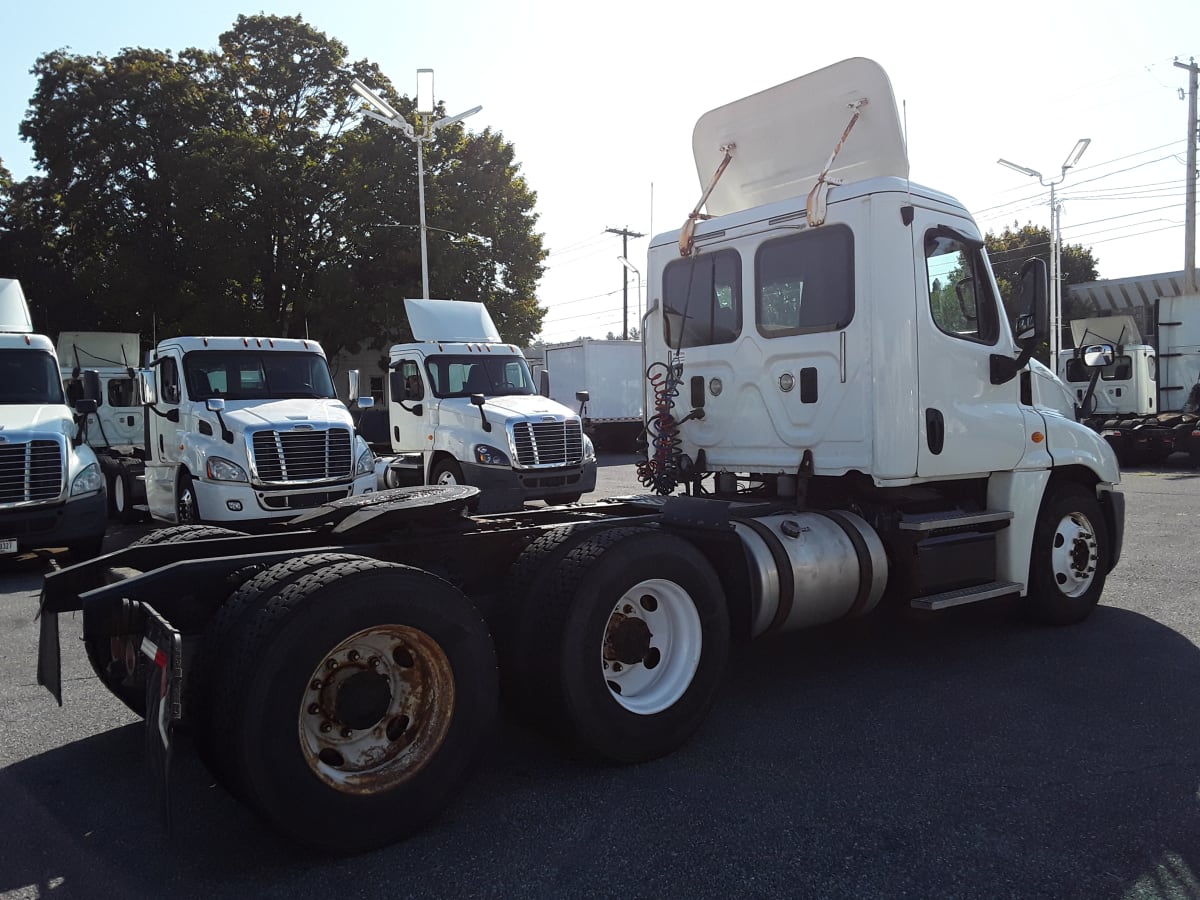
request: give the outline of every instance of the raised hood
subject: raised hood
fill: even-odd
[[[487,310],[481,302],[405,298],[405,308],[414,339],[418,341],[438,341],[450,343],[471,342],[500,343],[500,335]]]
[[[96,369],[138,367],[140,363],[139,335],[135,333],[97,332],[72,332],[60,332],[57,344],[57,355],[61,366],[68,370],[77,367],[85,370]]]
[[[708,186],[725,156],[724,148],[733,145],[730,163],[705,202],[709,215],[720,216],[768,203],[808,194],[829,161],[854,114],[853,106],[858,104],[859,118],[846,138],[826,179],[834,183],[854,182],[877,176],[908,177],[909,165],[902,130],[890,81],[879,64],[867,58],[851,58],[709,111],[698,120],[693,133],[693,153],[702,192]]]

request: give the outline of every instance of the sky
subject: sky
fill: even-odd
[[[869,0],[848,6],[787,2],[675,2],[614,0],[589,5],[541,0],[465,0],[419,3],[403,0],[292,0],[291,4],[209,0],[189,5],[142,0],[63,0],[25,6],[0,29],[0,158],[18,180],[35,172],[18,130],[35,87],[29,71],[40,54],[63,47],[79,54],[112,55],[127,47],[212,49],[240,14],[295,15],[347,45],[350,59],[375,61],[402,93],[415,93],[417,68],[435,69],[435,94],[451,115],[482,104],[466,128],[499,130],[514,145],[522,173],[537,194],[538,227],[549,255],[538,298],[547,311],[541,338],[551,342],[623,332],[623,239],[608,228],[645,234],[628,241],[628,260],[644,274],[649,235],[680,228],[703,191],[691,154],[692,126],[705,111],[851,56],[872,57],[887,71],[907,126],[911,179],[959,198],[986,233],[1017,223],[1050,226],[1049,188],[996,163],[1002,157],[1055,178],[1078,139],[1091,138],[1087,152],[1058,186],[1063,242],[1092,248],[1102,279],[1178,271],[1184,264],[1184,181],[1187,126],[1187,72],[1172,63],[1200,56],[1200,3],[1190,0],[1012,2],[1005,4],[915,4]],[[639,301],[638,276],[628,275],[629,326],[635,326]]]

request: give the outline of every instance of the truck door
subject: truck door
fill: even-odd
[[[389,423],[393,450],[400,453],[413,453],[433,449],[431,422],[437,400],[429,389],[426,375],[421,364],[421,359],[415,355],[396,361],[389,382],[390,391],[388,410]]]
[[[145,473],[147,500],[152,515],[171,519],[175,513],[176,476],[181,457],[180,415],[182,395],[180,366],[177,357],[170,355],[161,358],[155,365],[158,390],[157,403],[146,409],[147,459]]]
[[[990,378],[990,359],[993,354],[1016,355],[1007,332],[1002,326],[1003,311],[980,241],[960,232],[952,217],[917,207],[912,228],[916,265],[916,298],[919,440],[917,465],[919,477],[948,476],[1009,470],[1019,463],[1026,445],[1025,426],[1019,403],[1019,378],[994,386]]]

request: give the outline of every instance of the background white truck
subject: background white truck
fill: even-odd
[[[698,122],[692,142],[710,217],[651,240],[648,269],[647,400],[653,443],[639,473],[655,495],[484,516],[464,515],[473,487],[424,486],[331,502],[262,537],[169,528],[137,547],[48,576],[42,603],[38,679],[60,698],[58,614],[83,609],[84,643],[100,656],[97,671],[114,694],[145,715],[151,771],[165,784],[172,731],[185,722],[217,778],[289,839],[335,852],[361,851],[408,835],[435,817],[464,782],[496,716],[498,691],[525,718],[599,756],[624,763],[651,759],[679,748],[705,719],[721,686],[731,642],[852,618],[889,604],[931,611],[1002,596],[1017,598],[1032,620],[1063,625],[1088,617],[1120,555],[1125,517],[1116,458],[1101,436],[1074,420],[1061,382],[1029,357],[1048,332],[1045,265],[1034,259],[1023,268],[1018,336],[1009,328],[978,228],[962,205],[946,194],[912,183],[891,85],[876,63],[855,58],[714,110]],[[396,376],[427,375],[437,391],[463,401],[471,387],[418,350],[447,354],[462,368],[501,354],[501,371],[521,358],[492,344],[400,348]],[[429,399],[397,392],[392,401],[411,407]],[[1102,365],[1111,347],[1087,359]]]
[[[464,484],[480,487],[480,511],[518,510],[525,501],[543,500],[549,503],[572,503],[596,488],[595,448],[583,429],[579,415],[563,405],[539,394],[520,347],[503,343],[484,305],[475,302],[405,299],[406,310],[416,342],[390,347],[387,418],[391,456],[380,461],[381,479],[387,487],[408,484]]]
[[[0,278],[0,557],[40,548],[67,547],[77,559],[99,554],[107,523],[105,486],[95,454],[88,446],[78,444],[74,414],[96,409],[96,397],[81,397],[74,410],[67,405],[53,345],[47,337],[34,334],[29,308],[18,280]]]
[[[1158,464],[1177,452],[1188,454],[1192,466],[1200,466],[1200,296],[1182,295],[1157,299],[1155,306],[1155,344],[1146,344],[1133,318],[1128,314],[1072,320],[1071,327],[1076,349],[1060,352],[1058,372],[1073,391],[1080,420],[1103,435],[1113,448],[1121,465]],[[1116,347],[1114,361],[1098,371],[1087,368],[1080,359],[1083,349],[1100,342]]]
[[[548,385],[545,391],[550,398],[567,407],[579,407],[585,431],[599,448],[632,453],[643,430],[643,370],[642,345],[640,341],[585,339],[578,341],[547,345],[541,348],[542,360],[535,377],[544,372]],[[588,399],[583,405],[574,399],[582,391],[587,391]]]
[[[60,332],[57,348],[64,388],[69,395],[82,389],[85,372],[94,372],[99,384],[96,410],[89,415],[79,416],[81,440],[91,446],[96,454],[106,482],[109,516],[125,523],[135,522],[147,514],[144,475],[146,452],[145,413],[137,393],[136,375],[141,356],[139,335],[134,333],[86,332]]]
[[[326,357],[319,343],[304,339],[186,336],[161,341],[150,355],[149,366],[138,372],[140,398],[144,403],[144,436],[135,456],[122,458],[122,472],[144,479],[144,492],[150,513],[158,520],[183,524],[206,522],[237,523],[283,519],[330,501],[375,490],[374,454],[355,432],[348,408],[336,397]],[[89,434],[95,441],[99,429],[89,428]]]

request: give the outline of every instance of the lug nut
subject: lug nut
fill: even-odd
[[[360,658],[360,653],[356,650],[352,650],[348,653],[348,657],[350,661],[358,661]]]
[[[341,734],[342,738],[348,738],[352,737],[353,733],[352,729],[348,727],[342,729]]]
[[[368,665],[372,668],[378,668],[380,664],[380,658],[373,656],[368,659]]]
[[[322,686],[322,682],[319,678],[313,680],[310,685],[311,690],[320,690]]]
[[[336,669],[338,665],[337,659],[329,658],[331,659],[327,660],[326,667],[331,670]]]
[[[311,703],[308,708],[308,713],[312,715],[317,715],[319,712],[319,706],[315,703]]]
[[[318,729],[323,733],[329,733],[332,729],[332,725],[328,722],[322,722]]]
[[[614,662],[612,665],[612,669],[614,672],[618,672],[622,671],[622,665],[618,662]]]

